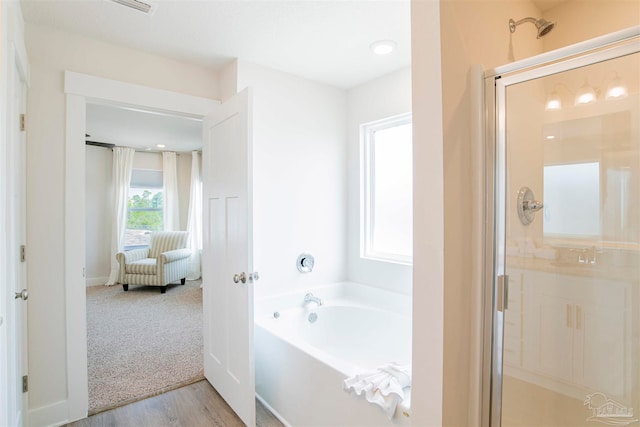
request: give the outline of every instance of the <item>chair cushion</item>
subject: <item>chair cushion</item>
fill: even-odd
[[[157,264],[155,258],[147,258],[141,260],[130,263],[125,265],[125,269],[126,273],[134,274],[138,274],[155,275],[157,271]]]
[[[185,248],[188,237],[188,232],[184,231],[161,231],[157,232],[153,232],[151,236],[149,252],[149,258],[157,258],[159,254],[172,250]]]

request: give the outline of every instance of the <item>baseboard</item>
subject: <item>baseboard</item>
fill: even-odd
[[[69,422],[69,403],[66,399],[55,403],[32,410],[29,410],[27,422],[29,426],[36,427],[41,427],[58,426],[63,425]]]
[[[285,418],[280,415],[269,403],[258,394],[256,392],[256,398],[261,402],[264,407],[268,410],[286,427],[291,427],[291,424],[288,423]]]
[[[103,285],[107,282],[109,278],[108,276],[103,276],[105,277],[98,277],[86,278],[86,285],[87,287],[94,286]]]

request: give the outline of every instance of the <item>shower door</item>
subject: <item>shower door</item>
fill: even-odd
[[[640,43],[638,39],[534,68],[491,77],[495,90],[495,167],[493,205],[495,223],[491,265],[493,328],[491,406],[489,422],[495,426],[523,426],[640,425],[640,199]]]

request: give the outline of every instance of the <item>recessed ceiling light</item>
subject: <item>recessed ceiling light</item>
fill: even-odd
[[[389,40],[382,40],[374,42],[370,45],[370,49],[377,55],[386,55],[390,53],[394,50],[397,45],[395,41]]]
[[[164,148],[167,146],[164,144],[157,144],[156,147],[159,148]]]

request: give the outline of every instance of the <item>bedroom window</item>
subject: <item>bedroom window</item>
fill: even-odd
[[[124,245],[126,250],[145,247],[149,245],[151,231],[163,230],[163,204],[162,171],[135,169],[132,172],[132,176],[129,190],[127,208],[127,220]]]
[[[413,180],[412,157],[412,119],[410,113],[362,125],[361,128],[363,161],[362,186],[361,257],[408,264],[412,264],[412,184]]]

